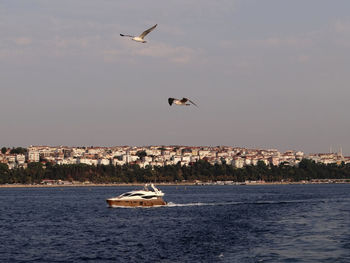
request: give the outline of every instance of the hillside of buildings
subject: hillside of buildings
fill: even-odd
[[[26,148],[2,148],[0,156],[0,184],[12,184],[16,183],[35,184],[54,181],[67,182],[113,183],[160,182],[215,182],[219,181],[234,182],[248,182],[252,181],[265,182],[294,182],[307,181],[319,179],[323,180],[334,179],[350,180],[350,157],[344,157],[341,153],[315,154],[306,155],[299,151],[289,151],[282,153],[274,149],[265,150],[223,146],[217,147],[160,146],[136,147],[125,146],[115,147],[66,147],[33,146]]]

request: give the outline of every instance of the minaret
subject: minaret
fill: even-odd
[[[128,150],[126,153],[126,163],[128,164],[130,161],[130,153]]]

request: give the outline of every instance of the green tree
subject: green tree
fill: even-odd
[[[7,164],[0,163],[0,184],[9,183],[9,169],[7,165]]]
[[[185,180],[190,181],[199,180],[204,181],[233,180],[239,182],[243,182],[246,180],[257,180],[262,179],[266,181],[282,181],[280,180],[295,182],[303,180],[316,179],[346,179],[350,180],[350,164],[344,164],[340,165],[334,164],[325,165],[308,160],[302,160],[299,167],[281,164],[280,166],[267,165],[263,162],[258,162],[256,166],[247,166],[238,169],[226,164],[217,164],[213,165],[203,159],[188,166],[182,166],[179,164],[154,167],[148,166],[145,168],[141,168],[137,165],[130,164],[121,166],[104,165],[92,166],[84,164],[60,165],[53,165],[47,162],[45,170],[41,163],[29,163],[27,169],[17,168],[10,170],[6,164],[0,164],[0,184],[9,183],[39,183],[44,179],[76,181],[89,181],[95,183],[99,183],[122,182],[126,183],[135,182],[141,183],[146,182],[173,182]]]
[[[12,154],[24,154],[28,151],[27,150],[26,148],[18,147],[16,148],[12,148],[10,152]]]
[[[7,148],[6,147],[2,147],[1,149],[1,153],[4,154],[7,152]]]
[[[139,151],[135,154],[141,159],[146,156],[147,156],[147,153],[144,151]]]

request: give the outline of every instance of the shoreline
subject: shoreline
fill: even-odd
[[[211,183],[197,183],[193,182],[179,183],[155,183],[155,185],[164,186],[221,186],[225,185],[230,186],[249,186],[280,185],[293,185],[326,184],[349,184],[350,182],[346,181],[340,181],[338,182],[276,182],[254,183],[256,182],[248,183],[219,184]],[[78,183],[74,184],[58,184],[46,185],[38,184],[34,185],[26,184],[0,184],[0,188],[46,188],[69,187],[111,187],[132,186],[142,186],[146,183],[126,183],[112,184],[108,183],[102,184],[96,184],[92,183],[88,184],[81,183],[81,184]]]

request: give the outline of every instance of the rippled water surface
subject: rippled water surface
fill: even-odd
[[[108,208],[105,199],[139,187],[27,188],[0,188],[0,262],[350,262],[350,185],[338,185],[285,185],[263,186],[168,186],[159,187],[165,192],[165,200],[171,203],[166,207],[148,208]]]

